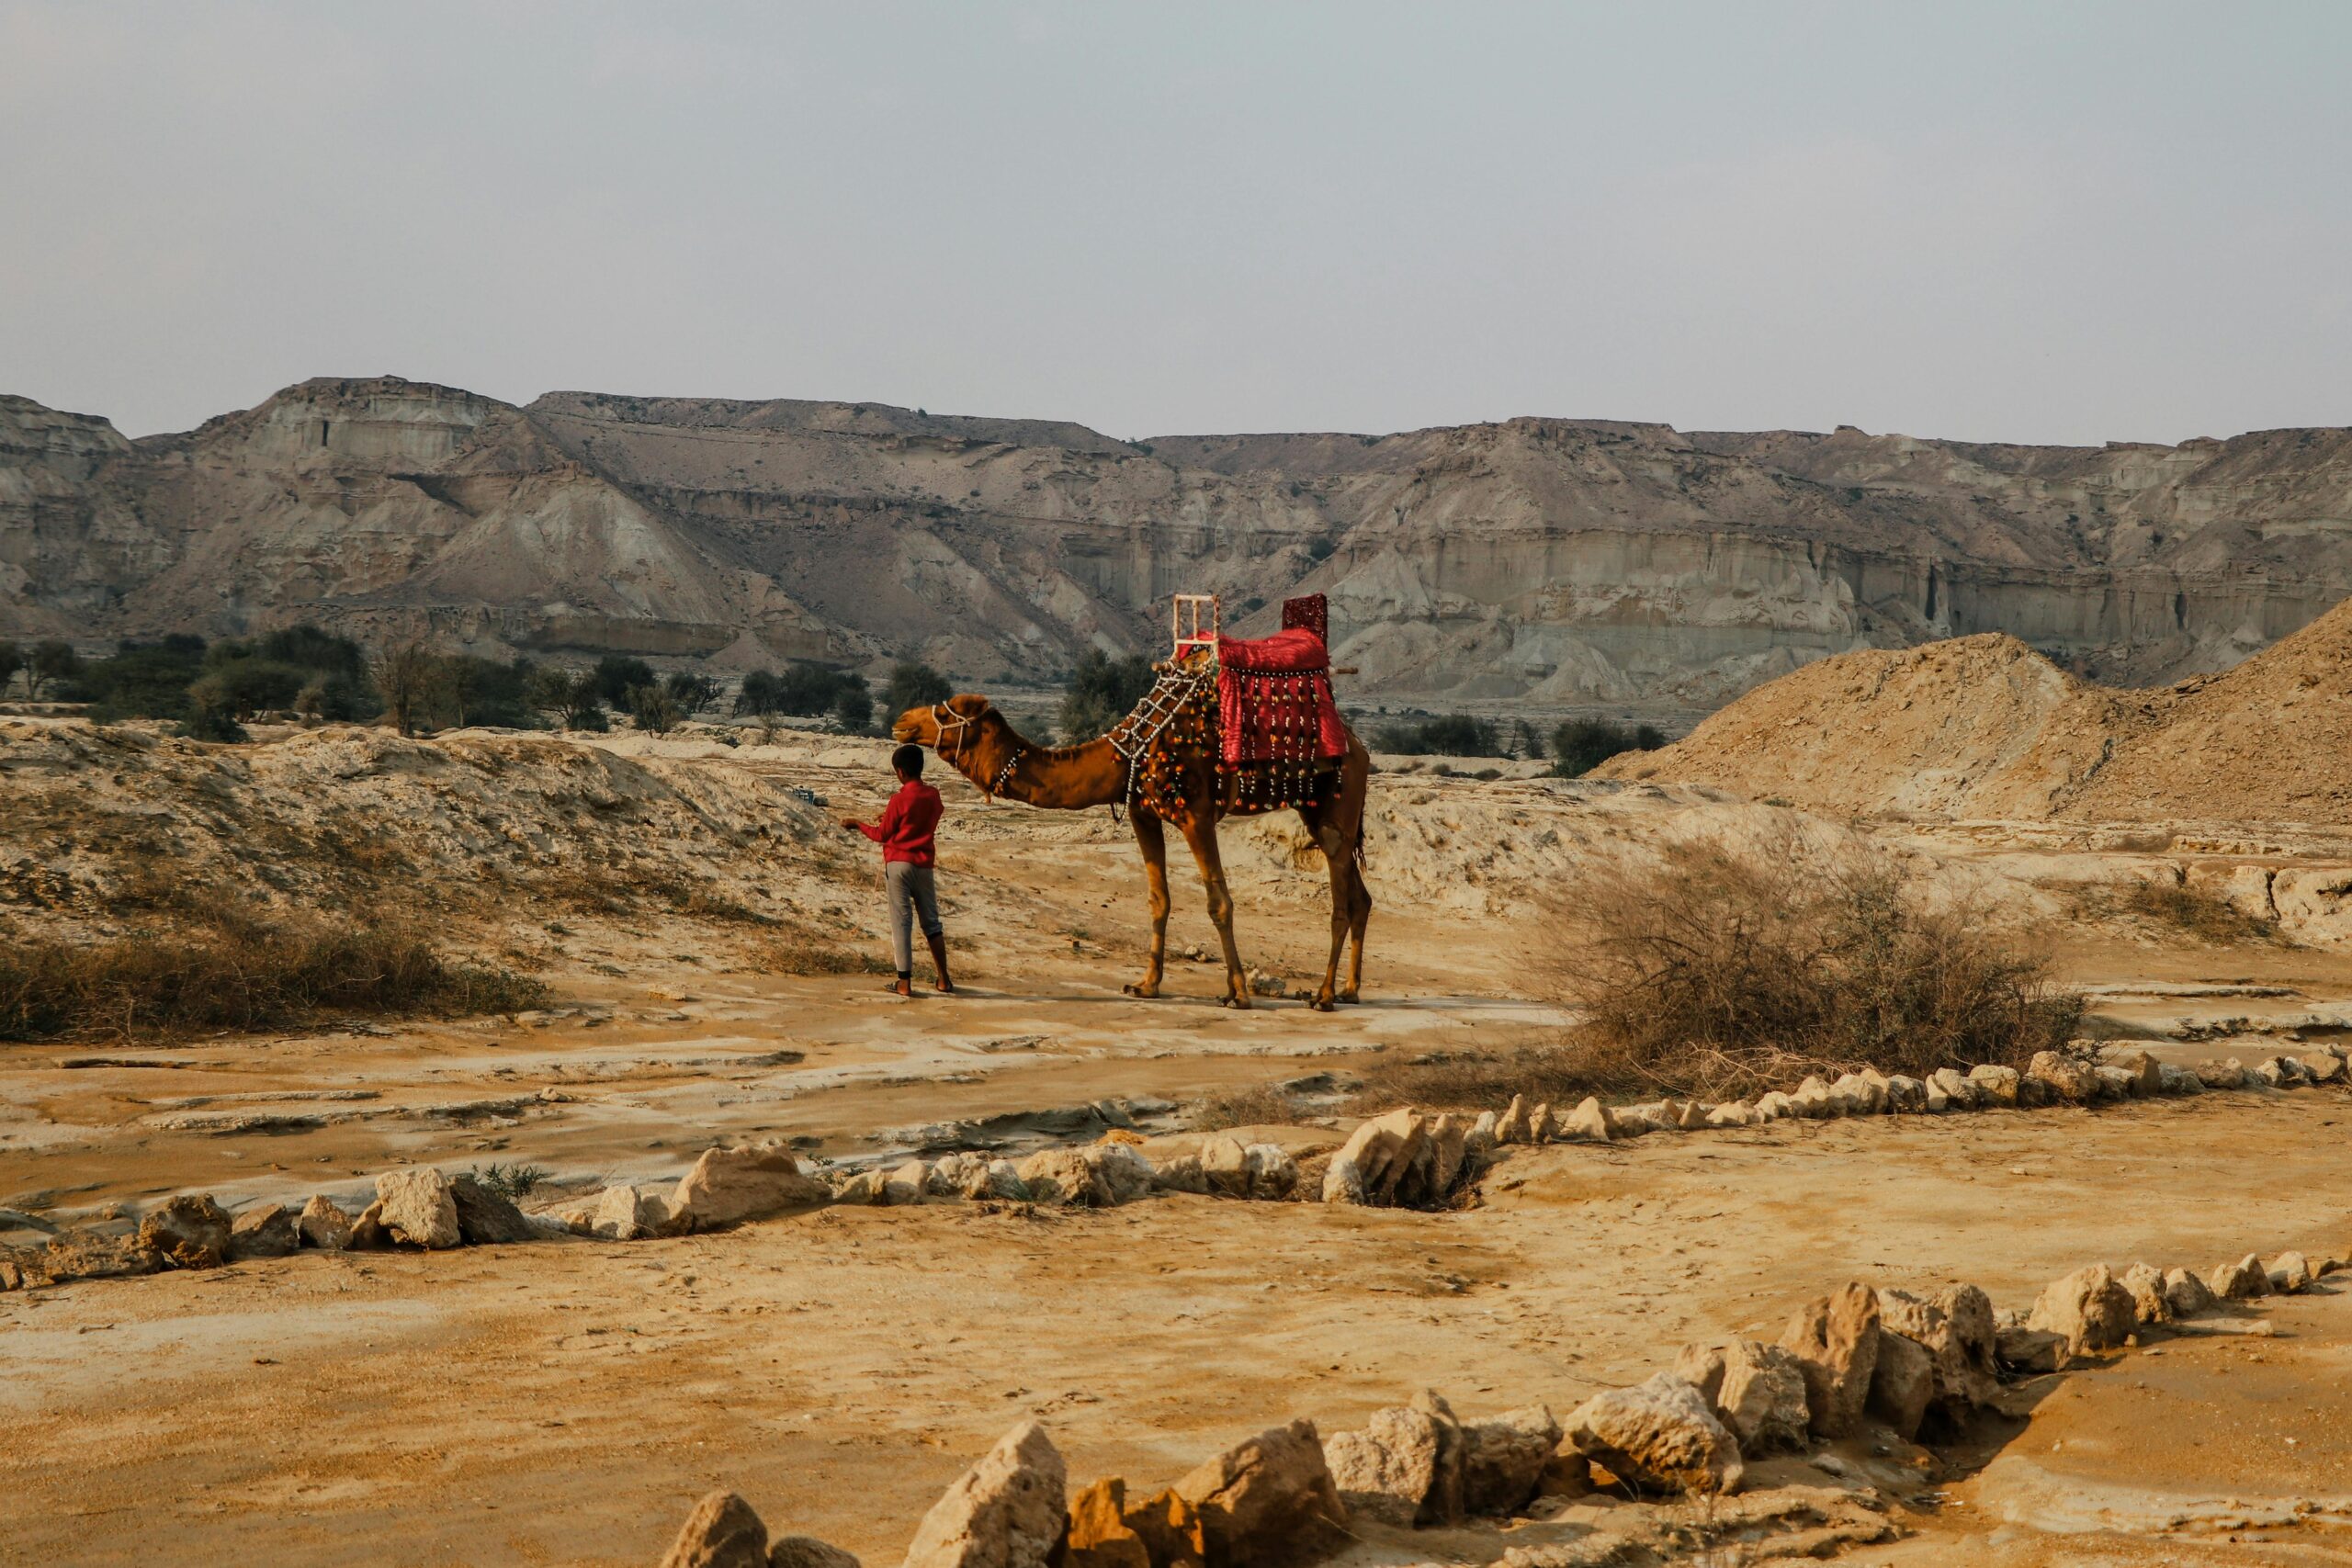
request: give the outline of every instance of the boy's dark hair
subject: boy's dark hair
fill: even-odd
[[[925,756],[924,748],[913,743],[908,743],[898,746],[892,754],[892,767],[901,775],[910,778],[920,778],[923,770]]]

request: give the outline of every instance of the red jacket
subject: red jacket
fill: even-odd
[[[883,860],[929,867],[935,863],[934,830],[944,812],[939,792],[918,779],[906,782],[890,798],[877,824],[857,824],[860,832],[883,846]]]

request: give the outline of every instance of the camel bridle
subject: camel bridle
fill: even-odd
[[[936,732],[933,750],[951,766],[971,776],[958,758],[968,758],[977,743],[978,717],[958,713],[947,704],[934,704],[931,711]],[[990,783],[980,784],[984,794],[991,801],[1001,794],[1025,753],[1023,748],[1015,747]]]

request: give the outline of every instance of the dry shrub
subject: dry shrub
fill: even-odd
[[[2077,891],[2074,901],[2076,913],[2087,919],[2137,918],[2179,932],[2209,945],[2226,946],[2280,941],[2276,921],[2246,914],[2216,892],[2185,884],[2128,877],[2118,881],[2087,885]]]
[[[1979,900],[1935,906],[1913,875],[1891,859],[1845,865],[1807,865],[1791,844],[1759,858],[1735,854],[1718,843],[1676,845],[1655,872],[1615,871],[1594,877],[1569,913],[1559,970],[1588,1017],[1568,1041],[1589,1083],[1603,1089],[1737,1098],[1788,1085],[1807,1072],[1837,1073],[1866,1066],[1915,1076],[1982,1063],[2019,1066],[2074,1034],[2084,1009],[2080,995],[2051,982],[2046,960],[2022,934],[2004,933]]]
[[[447,962],[424,938],[397,927],[288,926],[220,917],[208,929],[175,934],[142,932],[85,946],[36,939],[0,942],[0,1040],[175,1038],[200,1032],[285,1028],[333,1014],[461,1014],[515,1010],[543,1004],[548,991],[541,982],[505,970]]]
[[[1531,1103],[1570,1103],[1608,1086],[1596,1083],[1584,1052],[1572,1045],[1555,1043],[1530,1047],[1427,1054],[1396,1060],[1384,1058],[1362,1070],[1363,1087],[1348,1100],[1349,1111],[1364,1116],[1406,1104],[1431,1111],[1478,1111],[1500,1108],[1516,1095],[1525,1095]]]
[[[1291,1124],[1297,1117],[1297,1106],[1287,1093],[1272,1085],[1258,1085],[1210,1094],[1193,1104],[1190,1124],[1197,1130],[1213,1131],[1246,1126]]]

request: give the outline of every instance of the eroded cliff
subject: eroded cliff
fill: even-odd
[[[883,405],[548,395],[522,409],[456,389],[390,378],[309,381],[184,434],[126,441],[103,421],[0,398],[0,635],[236,632],[308,618],[372,638],[413,630],[484,649],[620,649],[753,664],[787,657],[922,656],[972,682],[1051,679],[1087,649],[1154,649],[1170,592],[1220,592],[1241,630],[1268,627],[1284,593],[1324,589],[1355,694],[1409,700],[1703,710],[1826,653],[2007,631],[2085,675],[2138,683],[2223,668],[2304,624],[2352,588],[2352,435],[2341,430],[2269,432],[2175,447],[2006,448],[1860,433],[1683,434],[1661,425],[1542,419],[1400,434],[1170,437],[1127,444],[1068,423],[939,417]]]

